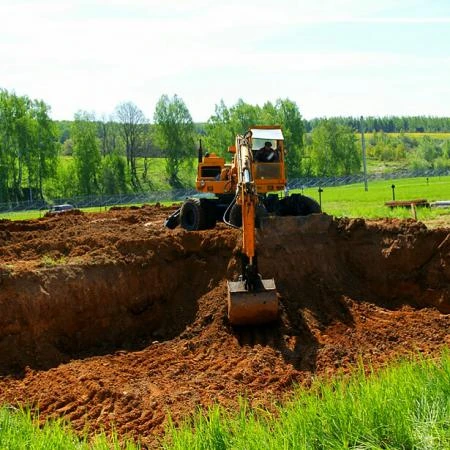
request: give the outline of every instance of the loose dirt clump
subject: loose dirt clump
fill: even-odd
[[[216,402],[235,407],[239,393],[246,396],[252,404],[270,407],[271,401],[282,399],[296,383],[308,385],[312,376],[332,376],[336,371],[349,371],[359,360],[377,367],[400,355],[419,352],[435,356],[444,345],[450,345],[450,239],[449,229],[429,230],[419,222],[392,220],[333,219],[329,215],[268,219],[258,233],[260,271],[265,278],[274,276],[282,310],[278,322],[264,327],[231,327],[226,318],[226,280],[237,276],[241,232],[220,225],[214,230],[194,232],[164,230],[162,222],[172,209],[148,206],[136,209],[121,209],[95,214],[69,214],[22,222],[0,221],[0,394],[3,402],[37,406],[43,419],[64,416],[81,432],[88,424],[90,432],[114,427],[119,433],[139,439],[150,448],[163,430],[168,412],[175,421],[193,412],[196,406],[209,406]]]

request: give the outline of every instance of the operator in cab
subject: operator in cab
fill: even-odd
[[[272,147],[272,143],[269,141],[265,142],[265,143],[264,147],[260,148],[256,153],[255,158],[257,162],[277,162],[279,161],[279,157],[278,150],[274,150]]]

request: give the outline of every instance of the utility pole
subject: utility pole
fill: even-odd
[[[368,191],[367,173],[366,156],[365,136],[364,135],[364,123],[363,116],[361,116],[360,121],[361,134],[362,152],[363,167],[364,181],[365,191]]]

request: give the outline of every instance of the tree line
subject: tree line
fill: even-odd
[[[155,190],[155,181],[149,174],[156,158],[163,162],[162,169],[168,187],[177,188],[185,186],[180,174],[184,171],[192,174],[190,184],[194,182],[193,166],[195,162],[196,148],[200,138],[206,151],[227,155],[227,148],[234,143],[235,136],[244,132],[253,125],[281,125],[284,132],[288,177],[346,175],[361,172],[361,147],[357,133],[361,126],[361,119],[343,118],[304,120],[298,106],[291,99],[279,99],[274,102],[266,102],[263,106],[248,104],[241,99],[229,107],[222,100],[216,105],[214,113],[205,123],[195,124],[183,99],[178,96],[161,95],[150,121],[139,107],[131,102],[120,103],[110,115],[100,117],[85,111],[76,112],[73,121],[51,121],[50,107],[41,100],[34,100],[0,89],[0,203],[51,198],[68,198],[80,195],[104,195]],[[425,140],[418,145],[415,140],[404,135],[392,138],[380,131],[368,139],[368,156],[388,160],[410,157],[411,165],[447,164],[450,151],[443,144]],[[364,118],[365,131],[388,125],[391,119],[396,126],[432,127],[441,132],[449,119],[441,118],[394,118]]]
[[[363,126],[365,131],[372,132],[398,133],[405,132],[416,133],[414,132],[423,133],[441,132],[450,133],[450,117],[416,116],[391,116],[377,117],[370,116],[366,117],[336,117],[329,119],[334,121],[339,124],[348,126],[356,130],[360,130]],[[305,128],[307,132],[311,132],[318,124],[325,119],[316,118],[309,121],[305,120]]]

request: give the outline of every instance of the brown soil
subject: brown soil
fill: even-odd
[[[308,384],[313,376],[331,376],[337,371],[348,371],[361,360],[378,368],[399,355],[420,352],[434,357],[444,345],[450,345],[450,230],[446,228],[428,229],[418,221],[337,219],[324,215],[269,220],[258,234],[260,271],[264,277],[274,277],[282,308],[279,321],[271,326],[231,328],[226,318],[226,279],[236,277],[240,232],[220,225],[214,230],[201,232],[169,231],[161,226],[171,208],[148,207],[117,210],[99,214],[70,213],[23,222],[0,221],[0,397],[2,402],[38,406],[43,420],[49,417],[67,417],[76,430],[83,431],[88,424],[91,433],[114,426],[120,434],[142,440],[144,446],[155,446],[155,439],[162,434],[168,413],[177,420],[195,411],[196,406],[218,403],[234,406],[240,393],[246,395],[252,404],[266,406],[290,392],[294,383]]]

